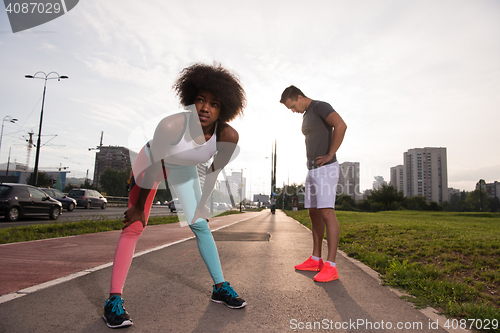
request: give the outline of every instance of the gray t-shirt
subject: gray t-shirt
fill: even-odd
[[[303,115],[302,132],[305,136],[305,140],[307,157],[307,166],[309,170],[316,168],[315,160],[319,156],[327,155],[331,145],[333,129],[326,121],[326,119],[331,113],[336,112],[331,105],[325,102],[313,100]],[[334,163],[337,160],[335,154],[332,159],[323,165]]]

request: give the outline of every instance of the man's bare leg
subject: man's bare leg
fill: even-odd
[[[335,210],[332,208],[326,208],[322,209],[319,209],[321,218],[322,218],[322,222],[326,225],[327,238],[328,248],[328,255],[327,260],[335,263],[338,245],[339,243],[340,229],[338,221],[336,217]]]
[[[321,211],[315,208],[309,208],[309,215],[311,220],[312,228],[311,226],[312,231],[313,243],[313,251],[312,255],[317,257],[321,257],[322,251],[322,245],[325,232],[325,224],[322,218]]]

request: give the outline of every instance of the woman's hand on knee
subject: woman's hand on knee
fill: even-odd
[[[198,218],[200,218],[205,220],[208,222],[209,222],[208,218],[209,214],[209,210],[205,205],[200,208],[197,208],[195,212],[194,216],[191,222],[191,224],[195,223]]]
[[[126,228],[136,221],[140,221],[142,223],[143,227],[144,228],[146,224],[145,221],[145,215],[144,210],[139,209],[135,206],[131,206],[128,210],[124,212],[125,217],[123,221],[124,223],[124,227],[123,225],[122,230]]]

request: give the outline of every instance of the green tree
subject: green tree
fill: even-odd
[[[465,200],[461,200],[457,203],[457,207],[456,211],[463,212],[470,212],[474,211],[473,207]]]
[[[51,177],[48,173],[42,171],[38,171],[38,182],[37,186],[40,187],[50,187],[54,184],[56,180]],[[31,173],[29,177],[27,178],[26,183],[29,184],[33,184],[34,182],[34,173]]]
[[[440,211],[444,210],[443,206],[438,203],[439,202],[431,201],[429,204],[429,210],[436,211]]]
[[[369,200],[367,199],[365,199],[357,203],[357,208],[363,211],[370,212],[368,211],[372,211],[372,206]]]
[[[466,199],[469,193],[465,191],[461,191],[463,192],[453,194],[450,198],[450,199],[447,205],[443,203],[443,208],[444,206],[446,211],[472,211],[472,209],[469,204],[465,202]]]
[[[76,188],[79,186],[69,183],[68,185],[67,183],[64,189],[64,192],[68,193],[71,189]]]
[[[337,210],[355,210],[356,208],[356,203],[354,199],[350,196],[345,194],[341,194],[336,197],[335,206]]]
[[[86,178],[88,179],[85,179],[84,183],[80,186],[80,188],[87,189],[93,189],[97,190],[97,188],[93,186],[93,185],[90,180],[90,179]]]
[[[500,199],[497,197],[494,198],[489,200],[490,201],[489,206],[490,211],[493,212],[498,212],[500,209]]]
[[[404,198],[404,200],[401,204],[402,207],[409,210],[429,210],[429,204],[428,206],[426,197],[422,196],[412,196],[414,197]]]
[[[398,204],[404,200],[404,196],[403,193],[399,192],[394,186],[390,185],[383,185],[380,189],[372,191],[368,198],[371,202],[380,204],[385,210],[389,210],[398,206]],[[396,205],[393,204],[396,203]]]
[[[473,211],[479,212],[480,211],[484,212],[489,211],[489,198],[487,193],[486,192],[484,186],[482,190],[477,189],[469,193],[467,197],[466,202],[469,204]]]
[[[107,168],[102,174],[100,178],[100,183],[103,191],[109,196],[115,196],[124,197],[128,196],[127,181],[130,176],[130,170],[116,170],[111,168]]]

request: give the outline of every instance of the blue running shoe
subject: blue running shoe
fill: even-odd
[[[130,316],[123,306],[124,301],[122,297],[117,295],[115,295],[109,298],[108,298],[105,304],[103,318],[109,328],[117,328],[130,326],[133,324]]]
[[[239,296],[230,285],[229,282],[225,281],[222,286],[217,290],[214,284],[213,291],[211,299],[214,302],[224,304],[230,308],[237,309],[245,307],[248,304],[243,300]]]

